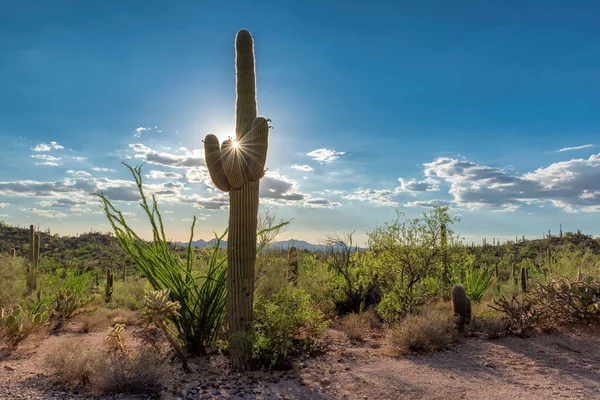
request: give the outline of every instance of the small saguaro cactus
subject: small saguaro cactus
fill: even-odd
[[[298,277],[298,273],[299,257],[298,250],[295,246],[291,246],[288,251],[288,279],[289,283],[294,285],[297,284]]]
[[[527,292],[528,271],[527,269],[525,266],[521,268],[521,289],[523,293]]]
[[[107,268],[106,273],[105,295],[105,302],[108,303],[111,301],[113,292],[114,279],[114,275],[112,272],[111,268]]]
[[[16,249],[14,248],[12,248],[10,252],[11,257],[14,258],[16,257]]]
[[[227,315],[232,366],[235,371],[248,369],[252,346],[253,307],[255,272],[258,210],[259,200],[259,181],[264,176],[268,145],[269,121],[262,117],[257,117],[256,82],[253,36],[246,30],[241,30],[237,33],[235,42],[236,56],[236,136],[234,140],[226,140],[220,145],[217,137],[211,133],[205,137],[204,146],[206,162],[212,181],[217,188],[228,193],[230,202],[227,254]]]
[[[33,293],[37,287],[37,273],[39,261],[40,247],[40,234],[35,232],[34,225],[30,225],[29,236],[29,262],[27,268],[27,274],[26,279],[27,289],[29,294]]]
[[[459,318],[458,324],[460,330],[463,330],[465,324],[469,323],[471,319],[471,303],[469,299],[463,286],[459,285],[455,285],[452,289],[451,294],[452,306],[452,310],[455,316]]]

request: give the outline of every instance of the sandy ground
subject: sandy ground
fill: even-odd
[[[477,338],[463,338],[457,345],[437,354],[405,357],[391,357],[383,334],[376,332],[367,340],[361,343],[348,341],[343,333],[335,330],[326,331],[328,350],[320,356],[297,362],[294,369],[289,371],[258,371],[241,374],[229,372],[227,359],[220,355],[190,359],[190,365],[193,372],[189,374],[177,373],[163,395],[165,399],[451,399],[600,399],[600,327],[578,327],[547,334],[536,334],[528,338],[508,337],[496,340]],[[49,382],[44,360],[58,346],[67,346],[75,339],[82,339],[92,347],[100,345],[105,331],[83,334],[71,332],[28,339],[16,352],[0,351],[0,399],[71,399],[94,398],[89,395],[56,387]],[[104,397],[104,398],[139,399],[145,397],[135,396]]]

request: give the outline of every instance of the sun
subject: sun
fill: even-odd
[[[239,148],[239,142],[237,140],[233,140],[232,143],[232,148],[236,149]]]

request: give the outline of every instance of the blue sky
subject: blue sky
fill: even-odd
[[[417,2],[297,1],[213,2],[153,2],[1,1],[0,24],[0,219],[12,224],[36,223],[63,234],[110,230],[95,198],[88,193],[103,189],[130,217],[135,228],[146,230],[129,173],[121,163],[143,164],[149,191],[158,193],[170,237],[184,240],[193,214],[201,218],[196,237],[207,239],[227,226],[227,197],[212,187],[203,162],[202,140],[209,132],[223,138],[234,134],[235,83],[233,42],[237,29],[246,28],[255,36],[259,113],[273,120],[261,206],[281,219],[294,219],[282,237],[320,242],[328,234],[354,230],[361,241],[367,229],[392,219],[397,208],[412,218],[435,204],[446,205],[462,219],[454,229],[469,241],[489,237],[539,236],[549,229],[581,230],[600,235],[600,117],[600,27],[597,22],[600,6],[595,2],[535,2],[429,1]]]

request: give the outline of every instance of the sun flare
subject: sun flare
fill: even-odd
[[[239,147],[239,142],[235,140],[233,140],[232,142],[232,146],[235,150],[236,149]]]

